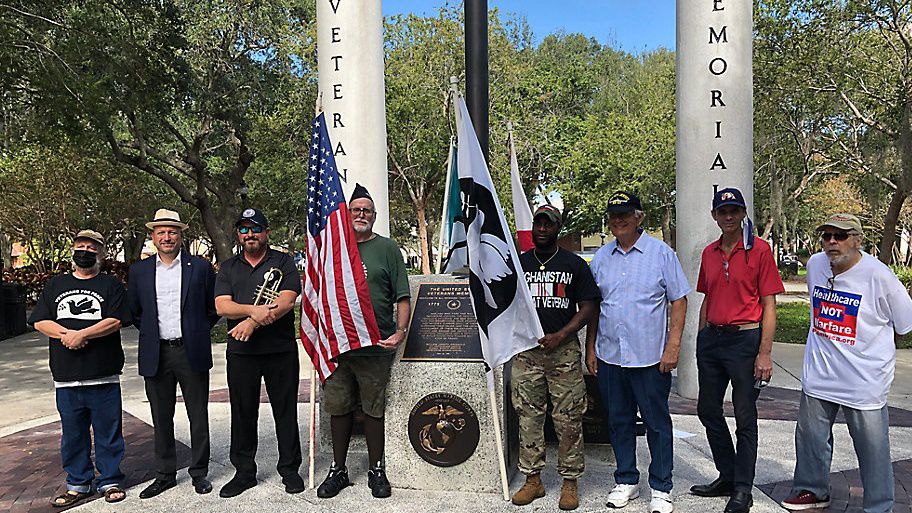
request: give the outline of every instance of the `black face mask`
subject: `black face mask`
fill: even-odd
[[[73,254],[73,260],[77,267],[85,269],[91,268],[96,264],[97,260],[97,253],[85,250],[75,250]]]

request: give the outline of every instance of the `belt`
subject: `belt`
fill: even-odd
[[[182,337],[178,337],[173,339],[159,339],[160,345],[175,348],[183,346]]]
[[[748,330],[757,329],[761,327],[759,321],[754,323],[721,325],[707,324],[707,326],[712,328],[718,331],[729,333]]]

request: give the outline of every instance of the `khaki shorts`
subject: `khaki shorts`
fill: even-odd
[[[386,401],[386,391],[395,354],[382,354],[367,356],[355,356],[345,353],[337,357],[337,368],[323,384],[323,399],[325,411],[331,415],[346,415],[355,411],[359,403],[364,414],[380,419],[384,416]]]

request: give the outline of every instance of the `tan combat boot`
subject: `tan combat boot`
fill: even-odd
[[[579,505],[577,481],[576,479],[564,479],[563,482],[559,503],[559,508],[562,510],[575,510]]]
[[[532,474],[527,476],[525,483],[512,497],[512,503],[515,505],[526,505],[537,499],[545,496],[545,490],[539,474]]]

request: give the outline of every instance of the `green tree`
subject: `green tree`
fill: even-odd
[[[54,1],[21,0],[11,4],[0,4],[0,34],[5,35],[0,56],[14,65],[4,69],[0,84],[21,103],[28,103],[35,115],[71,134],[104,141],[115,159],[166,183],[182,201],[197,211],[220,261],[231,256],[233,223],[239,209],[238,192],[257,153],[250,140],[258,116],[274,112],[287,82],[306,81],[314,45],[306,26],[314,20],[314,4],[305,0],[279,0],[265,3],[236,0],[227,2],[172,0],[151,3],[132,0],[96,1]]]
[[[830,165],[832,169],[852,173],[860,181],[888,194],[878,251],[880,260],[890,262],[893,256],[900,214],[912,188],[912,41],[908,29],[912,24],[912,4],[898,0],[826,2],[818,0],[762,0],[757,3],[757,38],[770,46],[761,55],[770,56],[785,47],[799,51],[780,54],[784,65],[779,67],[781,97],[793,109],[812,97],[810,120],[820,120],[813,165]]]

